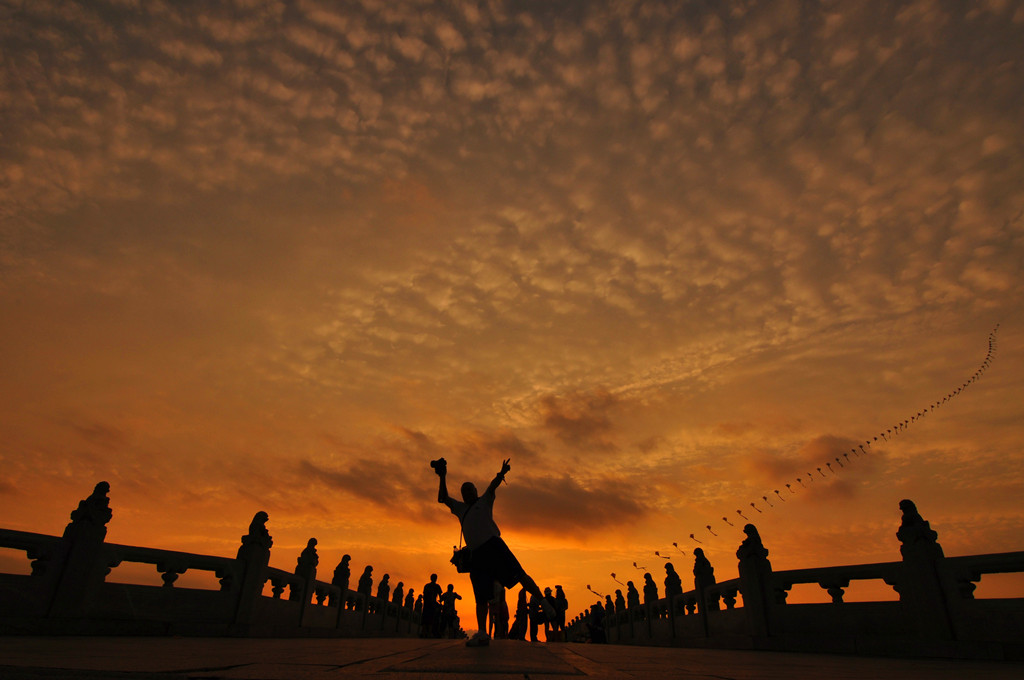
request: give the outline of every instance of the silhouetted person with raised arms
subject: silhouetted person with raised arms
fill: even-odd
[[[422,595],[423,599],[422,627],[421,634],[424,637],[437,637],[439,633],[440,597],[443,591],[437,581],[437,574],[431,574],[429,583],[424,586]]]
[[[482,495],[478,494],[476,486],[468,481],[461,486],[462,501],[453,500],[448,493],[446,483],[447,468],[445,459],[441,458],[431,464],[439,478],[438,502],[446,505],[459,518],[466,544],[472,552],[470,576],[474,591],[478,632],[467,642],[467,646],[483,646],[489,643],[486,626],[488,609],[487,603],[493,596],[493,585],[496,580],[508,589],[520,584],[539,599],[545,614],[550,620],[556,615],[552,606],[545,602],[537,585],[528,575],[500,536],[500,531],[492,518],[496,490],[510,470],[509,460],[504,460],[501,469]]]

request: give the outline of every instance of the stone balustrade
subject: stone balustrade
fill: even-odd
[[[0,632],[35,634],[150,634],[264,636],[415,636],[419,634],[420,613],[316,578],[315,540],[299,558],[295,573],[268,566],[272,540],[265,529],[266,513],[258,513],[234,558],[109,543],[105,542],[106,526],[111,514],[106,505],[106,486],[97,485],[97,491],[79,505],[62,537],[0,528],[0,548],[23,552],[32,565],[30,574],[0,574]],[[128,563],[151,565],[159,575],[160,585],[144,585],[109,581],[112,570]],[[218,586],[212,589],[179,586],[179,577],[189,571],[211,572]]]
[[[674,597],[616,612],[584,612],[569,625],[569,640],[605,639],[607,643],[699,647],[1005,659],[1024,659],[1024,598],[975,599],[975,584],[986,574],[1024,573],[1024,551],[945,558],[932,532],[927,541],[904,542],[903,560],[894,562],[773,571],[765,558],[759,571],[740,568],[740,577],[709,585],[700,592],[692,589]],[[844,595],[852,582],[878,582],[893,593],[893,599],[871,602],[845,602]],[[794,604],[787,602],[789,592],[799,584],[814,584],[825,590],[831,602]]]

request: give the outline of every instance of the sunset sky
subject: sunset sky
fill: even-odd
[[[898,560],[899,499],[913,498],[949,555],[1024,550],[1024,318],[1024,4],[1017,2],[412,2],[4,1],[0,11],[0,527],[60,535],[71,511],[100,479],[111,482],[110,542],[232,556],[255,511],[269,512],[273,566],[290,570],[309,537],[318,538],[322,580],[348,552],[356,575],[367,562],[418,592],[433,570],[471,601],[470,583],[447,563],[459,526],[437,499],[430,459],[447,457],[453,491],[467,478],[484,487],[508,457],[513,467],[494,507],[504,537],[541,586],[564,585],[572,614],[618,586],[609,575],[643,581],[633,561],[664,577],[659,552],[671,554],[688,587],[698,539],[722,580],[735,577],[742,511],[758,526],[776,569]],[[892,438],[813,482],[796,480],[946,396],[981,367],[996,323],[998,348],[988,370],[969,388]],[[0,566],[25,568],[24,555],[0,549]]]

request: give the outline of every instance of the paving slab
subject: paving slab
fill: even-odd
[[[739,650],[710,650],[606,645],[542,644],[501,640],[483,648],[467,648],[462,641],[403,639],[264,639],[109,637],[9,637],[0,637],[0,677],[4,680],[31,680],[63,678],[89,680],[334,680],[367,675],[379,680],[488,679],[561,680],[575,676],[599,679],[672,678],[703,680],[855,680],[999,680],[1024,678],[1024,663],[922,659],[896,659]]]

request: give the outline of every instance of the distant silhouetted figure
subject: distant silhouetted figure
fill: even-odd
[[[554,619],[557,618],[557,611],[555,617],[543,617],[544,619],[543,626],[544,624],[545,639],[548,641],[552,641],[553,637],[552,633],[554,629]],[[555,605],[554,596],[550,587],[544,588],[544,602],[554,608]]]
[[[529,616],[529,611],[528,594],[525,588],[521,588],[518,595],[516,609],[513,622],[510,628],[509,634],[509,638],[515,640],[525,640],[527,632]]]
[[[607,642],[604,624],[605,610],[599,602],[591,606],[587,626],[591,642],[597,644],[604,644]]]
[[[448,584],[446,591],[440,596],[441,608],[441,624],[443,635],[450,638],[455,638],[455,623],[458,619],[455,602],[462,599],[460,595],[455,592],[452,584]]]
[[[644,596],[644,604],[647,605],[656,603],[659,599],[657,586],[650,573],[645,573],[644,577],[645,581],[643,590]]]
[[[509,610],[506,599],[505,589],[499,582],[495,582],[494,598],[489,602],[488,607],[489,624],[488,631],[491,636],[495,639],[504,639],[508,637],[509,631]]]
[[[538,631],[545,622],[546,618],[543,612],[542,604],[544,601],[543,595],[539,596],[531,594],[529,601],[529,626],[530,642],[538,642]]]
[[[694,550],[695,561],[693,570],[695,589],[697,593],[699,605],[703,612],[704,608],[718,610],[719,606],[718,602],[719,598],[717,594],[705,594],[705,589],[715,584],[716,580],[714,574],[714,569],[700,547]]]
[[[357,588],[357,592],[362,596],[363,606],[358,608],[366,607],[369,612],[369,605],[372,594],[372,587],[373,581],[372,574],[373,566],[367,565],[364,570],[358,581]]]
[[[470,579],[473,584],[478,632],[466,644],[471,646],[486,645],[489,640],[487,633],[487,603],[493,596],[493,585],[496,580],[508,589],[520,584],[539,599],[543,597],[534,580],[528,575],[500,536],[500,531],[492,518],[496,490],[510,470],[509,460],[503,461],[501,468],[482,495],[478,495],[477,487],[468,481],[461,486],[462,501],[453,500],[448,493],[446,483],[447,468],[445,460],[441,458],[431,464],[439,478],[438,502],[446,505],[459,518],[466,544],[472,552]],[[544,613],[548,619],[553,619],[556,613],[550,604],[542,602]]]
[[[341,592],[341,606],[344,607],[347,599],[351,572],[350,571],[350,556],[347,554],[343,556],[333,572],[332,585],[337,586]]]
[[[102,481],[95,485],[93,492],[87,498],[80,501],[77,509],[72,511],[70,515],[71,522],[66,526],[63,536],[67,539],[73,539],[79,535],[102,539],[106,534],[106,524],[112,519],[112,511],[109,506],[109,498],[110,486],[108,482]]]
[[[431,574],[430,578],[430,582],[425,585],[422,592],[423,600],[423,607],[421,633],[421,637],[438,637],[440,633],[440,597],[442,593],[442,589],[437,582],[437,574]]]
[[[559,632],[564,631],[565,627],[565,619],[568,608],[568,602],[563,589],[561,585],[556,585],[555,594],[555,602],[556,618],[555,627]]]
[[[616,589],[615,606],[615,611],[620,614],[626,610],[626,601],[621,590],[622,589]]]
[[[413,606],[413,610],[415,614],[421,614],[421,624],[422,624],[422,619],[423,606],[424,600],[422,594],[417,596],[415,602]],[[422,625],[421,626],[421,637],[423,637],[422,629]]]

